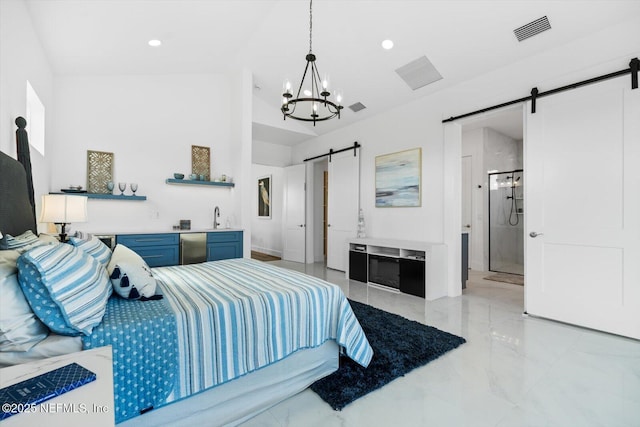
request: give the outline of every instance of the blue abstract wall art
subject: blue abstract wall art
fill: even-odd
[[[417,207],[421,206],[421,149],[417,148],[379,156],[375,158],[376,194],[376,207]]]

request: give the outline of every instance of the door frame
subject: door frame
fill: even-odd
[[[453,179],[445,179],[443,185],[444,194],[443,215],[444,226],[443,241],[447,246],[448,260],[448,291],[450,297],[462,295],[461,272],[461,244],[460,229],[462,209],[462,193],[461,189],[462,167],[462,126],[466,123],[477,122],[482,117],[488,117],[506,110],[518,108],[522,110],[522,121],[524,117],[526,105],[522,102],[505,108],[485,113],[479,116],[475,116],[451,122],[443,123],[443,138],[444,142],[443,153],[443,175]],[[526,169],[526,153],[523,148],[523,169]],[[526,206],[524,218],[526,219]],[[482,221],[486,223],[486,218]],[[487,257],[483,257],[483,262]]]

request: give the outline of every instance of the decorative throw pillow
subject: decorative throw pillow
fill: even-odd
[[[112,254],[110,249],[103,242],[98,239],[94,237],[87,241],[76,237],[71,237],[69,240],[72,245],[82,250],[88,254],[92,256],[102,265],[107,269]]]
[[[62,335],[89,335],[94,327],[100,323],[104,314],[108,299],[112,292],[111,284],[104,268],[92,257],[71,245],[61,244],[35,247],[24,254],[18,259],[18,279],[26,298],[34,312],[51,330]]]
[[[115,248],[108,266],[107,271],[111,280],[114,290],[117,294],[126,299],[154,299],[156,288],[156,281],[151,272],[151,270],[143,259],[135,252],[123,245],[118,244]]]
[[[2,250],[0,254],[0,298],[0,352],[28,351],[36,344],[46,338],[49,331],[34,314],[26,300],[18,282],[16,262],[19,256],[18,250]]]

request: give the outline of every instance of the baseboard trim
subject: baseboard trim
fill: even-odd
[[[278,257],[282,258],[282,251],[274,250],[269,248],[265,248],[256,246],[251,246],[251,250],[269,255]]]

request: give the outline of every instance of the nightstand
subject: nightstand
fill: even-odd
[[[115,422],[113,388],[112,353],[110,345],[96,349],[78,352],[13,366],[0,369],[0,388],[11,385],[74,362],[95,373],[96,380],[35,406],[35,411],[16,414],[2,421],[2,427],[23,426],[69,427],[78,426],[104,427],[113,426]]]

